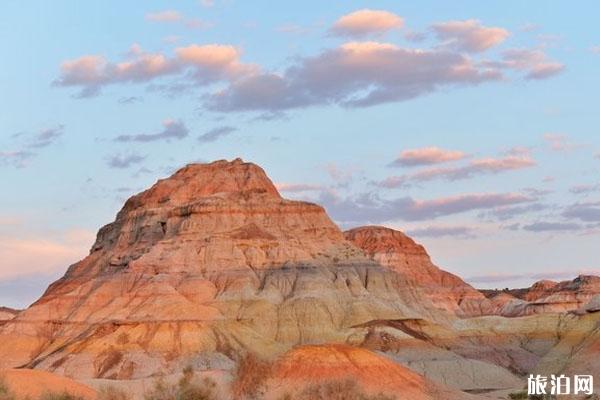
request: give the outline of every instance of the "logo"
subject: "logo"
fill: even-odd
[[[528,378],[528,395],[544,395],[548,394],[553,395],[562,395],[579,394],[592,395],[594,387],[593,384],[593,375],[575,375],[571,378],[563,374],[559,375],[550,374],[550,377],[541,375],[535,375],[531,374]]]

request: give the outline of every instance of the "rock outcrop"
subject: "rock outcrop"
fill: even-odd
[[[435,266],[423,246],[399,231],[384,227],[376,226],[367,226],[346,231],[344,234],[347,239],[360,248],[373,260],[394,270],[405,280],[406,287],[415,291],[415,302],[421,302],[424,297],[432,302],[436,307],[463,317],[483,315],[490,312],[490,304],[484,295],[458,277]]]
[[[302,397],[302,393],[310,393],[311,389],[318,392],[318,387],[327,384],[345,382],[350,375],[354,383],[368,394],[374,395],[381,394],[396,398],[416,400],[435,400],[470,399],[475,397],[459,391],[445,388],[410,370],[382,356],[365,349],[357,348],[344,345],[310,345],[296,348],[287,353],[275,364],[268,391],[273,399],[279,398],[286,393],[293,398],[311,398],[310,396]]]
[[[0,324],[13,318],[17,315],[19,311],[17,310],[6,307],[0,307]]]
[[[489,290],[483,291],[493,305],[493,314],[511,317],[537,314],[575,312],[593,312],[598,309],[594,297],[600,294],[600,277],[588,275],[581,275],[574,279],[560,282],[548,280],[538,281],[528,288],[497,291]]]

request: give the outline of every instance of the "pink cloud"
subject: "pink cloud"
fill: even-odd
[[[410,180],[406,177],[408,176],[392,176],[387,178],[382,181],[376,183],[377,186],[384,188],[392,189],[397,188],[401,188],[405,187],[410,186]]]
[[[499,65],[504,67],[527,72],[526,73],[525,78],[534,80],[547,78],[555,75],[563,71],[565,67],[564,64],[548,59],[547,55],[542,50],[518,49],[511,49],[504,52],[503,56],[503,60]]]
[[[240,61],[241,51],[233,46],[213,44],[205,45],[192,45],[175,49],[175,57],[170,58],[160,53],[148,53],[142,50],[139,45],[134,44],[131,49],[126,60],[114,63],[99,55],[89,55],[63,62],[61,66],[61,75],[53,84],[60,86],[78,86],[83,87],[80,96],[85,97],[97,94],[101,87],[111,84],[132,82],[137,83],[149,82],[154,79],[166,76],[173,76],[191,71],[191,75],[196,83],[205,84],[221,80],[237,79],[242,75],[256,72],[258,67],[248,64],[244,64]]]
[[[481,52],[486,50],[503,42],[510,34],[508,30],[497,27],[489,27],[483,26],[478,20],[470,19],[461,21],[451,21],[435,24],[432,27],[438,38],[445,41],[444,44],[466,52]]]
[[[561,152],[565,152],[570,151],[576,149],[579,145],[572,143],[566,135],[557,133],[547,133],[543,135],[543,137],[549,147],[554,151]]]
[[[462,238],[470,238],[474,237],[475,230],[472,226],[460,225],[428,225],[428,226],[407,230],[406,232],[409,236],[418,237],[429,237],[436,238],[449,236],[455,238],[459,237]]]
[[[487,158],[475,160],[472,161],[469,166],[473,171],[486,171],[494,173],[511,170],[515,170],[535,166],[536,162],[528,156],[509,156],[499,159],[491,158]]]
[[[94,239],[94,234],[86,230],[73,230],[64,233],[55,238],[41,237],[16,238],[12,237],[0,237],[0,257],[2,264],[0,271],[0,280],[12,279],[21,276],[28,276],[36,274],[47,274],[66,270],[69,265],[86,255]]]
[[[178,60],[183,64],[197,67],[197,72],[201,74],[209,71],[216,76],[224,76],[233,79],[245,74],[250,74],[258,72],[258,68],[254,65],[248,64],[244,64],[240,62],[241,53],[240,49],[230,45],[208,44],[210,45],[192,45],[185,47],[177,48],[175,52]]]
[[[321,185],[307,184],[295,184],[283,183],[279,183],[275,185],[277,189],[281,192],[288,192],[292,193],[296,192],[315,191],[324,189]]]
[[[469,58],[459,54],[445,51],[402,48],[390,43],[368,42],[350,42],[312,57],[302,59],[282,73],[263,73],[251,75],[232,83],[231,86],[208,97],[206,105],[208,109],[219,111],[277,111],[320,104],[337,104],[348,107],[365,107],[383,103],[408,100],[434,91],[442,87],[452,85],[476,85],[483,82],[499,80],[501,76],[494,70],[478,67]]]
[[[501,194],[487,193],[481,194],[466,194],[430,200],[419,200],[414,202],[409,209],[416,215],[430,215],[434,216],[443,215],[448,215],[478,209],[484,209],[530,201],[531,199],[524,195],[516,193],[507,193]]]
[[[472,160],[466,165],[454,167],[433,167],[420,170],[411,174],[390,177],[382,181],[376,183],[378,187],[393,188],[403,187],[415,182],[421,182],[436,179],[444,179],[452,181],[471,178],[478,175],[491,174],[497,174],[502,172],[527,168],[535,166],[536,162],[528,155],[510,155],[500,158],[485,158]],[[442,158],[434,158],[430,163],[438,162],[444,162]],[[404,162],[418,162],[407,156]],[[406,165],[420,165],[415,163]]]
[[[146,83],[168,77],[173,79],[164,83],[153,84],[153,88],[177,94],[189,89],[205,89],[201,92],[202,106],[207,110],[220,112],[241,111],[259,111],[269,115],[277,115],[286,110],[321,105],[339,105],[345,107],[367,107],[385,103],[405,101],[443,89],[477,85],[487,82],[504,80],[503,70],[523,71],[527,79],[542,79],[561,71],[562,65],[546,59],[544,53],[532,51],[505,52],[503,60],[479,61],[460,51],[444,46],[428,49],[403,47],[390,43],[368,41],[346,43],[308,57],[297,57],[285,70],[273,72],[262,70],[258,65],[241,62],[241,50],[235,46],[219,44],[192,45],[175,49],[173,55],[145,52],[138,46],[134,47],[123,61],[113,62],[100,55],[89,55],[66,61],[61,65],[61,72],[54,84],[60,86],[73,86],[81,88],[80,97],[97,95],[103,86],[120,83]],[[226,86],[209,93],[205,86],[224,81]]]
[[[120,135],[115,138],[114,141],[121,142],[148,142],[160,140],[169,140],[174,139],[179,140],[188,136],[189,130],[183,122],[170,119],[162,121],[163,129],[156,133],[149,134],[145,133],[135,134],[131,135],[131,134]]]
[[[158,12],[150,13],[146,14],[145,18],[150,21],[157,22],[178,22],[184,19],[183,15],[177,11],[173,10],[165,10]]]
[[[12,151],[0,151],[0,166],[9,165],[18,168],[23,168],[28,165],[30,160],[36,156],[36,154],[32,152],[25,150],[16,150]]]
[[[472,193],[427,200],[420,200],[409,197],[404,197],[393,199],[385,199],[373,192],[360,194],[354,197],[342,198],[334,194],[323,192],[318,202],[323,205],[335,220],[343,224],[354,224],[377,223],[399,220],[409,221],[430,220],[445,216],[477,210],[487,210],[499,207],[531,202],[534,199],[519,193]]]
[[[339,36],[350,36],[359,37],[374,34],[378,34],[386,32],[390,30],[402,28],[404,21],[400,16],[390,12],[382,10],[377,10],[363,9],[348,14],[341,17],[336,21],[331,29],[332,33]]]
[[[392,162],[392,165],[397,166],[416,166],[436,164],[460,160],[466,157],[466,154],[460,151],[452,150],[447,150],[436,147],[427,147],[425,148],[404,150],[396,160]]]
[[[145,19],[152,22],[167,23],[179,23],[191,29],[203,29],[211,27],[214,24],[195,18],[188,18],[179,12],[174,10],[165,10],[158,12],[150,13],[146,14]]]

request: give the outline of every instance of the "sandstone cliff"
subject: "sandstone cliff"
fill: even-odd
[[[510,317],[536,314],[572,312],[593,312],[597,310],[595,295],[600,294],[600,277],[587,275],[581,275],[574,279],[558,282],[547,280],[538,281],[529,288],[498,291],[483,291],[493,305],[493,314]]]
[[[354,228],[344,233],[346,238],[360,248],[373,260],[397,272],[405,281],[406,287],[415,290],[415,302],[421,302],[425,298],[432,302],[436,307],[463,317],[481,315],[489,312],[490,305],[485,296],[458,277],[440,269],[433,264],[425,249],[403,233],[389,228],[373,226]]]

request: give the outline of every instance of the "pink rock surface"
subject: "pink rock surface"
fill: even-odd
[[[397,272],[406,280],[406,284],[428,299],[437,307],[463,317],[481,315],[486,313],[490,306],[485,296],[457,276],[442,270],[433,264],[424,247],[400,231],[378,226],[365,226],[344,232],[346,238],[360,248],[374,260],[383,265],[387,266]]]

